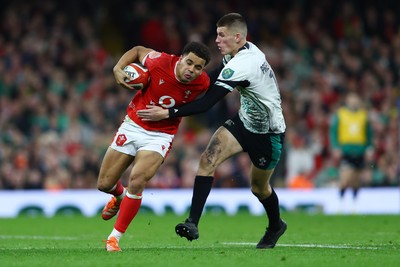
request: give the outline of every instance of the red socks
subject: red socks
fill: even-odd
[[[118,232],[124,233],[133,219],[136,215],[140,208],[142,200],[142,195],[137,195],[126,193],[126,195],[121,202],[120,207],[119,213],[115,224],[114,227]]]
[[[115,187],[115,188],[108,192],[109,193],[115,196],[119,196],[124,192],[124,188],[121,182],[119,181],[118,181]]]

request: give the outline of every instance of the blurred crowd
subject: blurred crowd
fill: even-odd
[[[246,18],[249,30],[248,39],[258,45],[265,53],[276,74],[280,87],[287,126],[285,150],[271,182],[277,187],[336,187],[338,182],[337,163],[331,157],[328,137],[329,119],[342,102],[346,92],[353,91],[361,97],[372,121],[374,153],[367,161],[363,176],[363,186],[398,186],[400,174],[399,154],[400,60],[400,1],[325,1],[263,1],[259,0],[151,1],[146,0],[130,1],[87,1],[14,0],[1,2],[0,17],[0,189],[38,189],[57,190],[75,188],[96,188],[96,182],[102,158],[125,114],[125,109],[135,92],[117,86],[111,69],[122,54],[135,45],[143,45],[157,50],[179,55],[184,44],[194,40],[206,43],[212,49],[212,61],[207,69],[219,65],[221,58],[215,44],[215,23],[224,13],[239,12]],[[148,186],[158,188],[191,188],[201,153],[214,130],[235,112],[239,106],[237,93],[232,93],[206,113],[185,118],[167,159]],[[247,187],[250,161],[244,153],[220,165],[217,171],[215,187]]]

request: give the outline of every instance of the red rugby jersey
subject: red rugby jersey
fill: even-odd
[[[144,65],[149,69],[151,81],[146,89],[138,91],[128,106],[127,111],[128,117],[146,130],[164,132],[170,134],[176,134],[181,118],[175,118],[167,119],[155,122],[143,121],[136,114],[137,110],[145,109],[147,105],[155,105],[167,108],[176,107],[194,100],[208,89],[210,83],[210,79],[204,70],[201,75],[191,82],[186,84],[180,82],[175,76],[175,67],[180,57],[163,53],[155,52],[151,52],[145,59]]]

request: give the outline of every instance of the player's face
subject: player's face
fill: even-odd
[[[346,104],[348,108],[355,111],[359,109],[361,105],[360,99],[355,95],[348,95],[346,99]]]
[[[176,68],[176,76],[179,81],[183,83],[187,83],[192,81],[198,77],[202,72],[205,66],[205,60],[190,52],[189,54],[185,55],[182,56],[178,62]]]
[[[238,49],[237,39],[238,37],[236,35],[229,32],[227,27],[223,26],[225,27],[218,27],[217,30],[216,44],[222,55],[226,55],[229,54],[233,56],[237,53]]]

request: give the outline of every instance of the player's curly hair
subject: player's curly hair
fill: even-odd
[[[207,65],[210,61],[211,57],[210,53],[210,49],[205,45],[199,42],[188,42],[190,43],[186,44],[184,48],[183,47],[182,55],[186,55],[190,53],[191,52],[195,54],[197,56],[205,60],[205,65]]]

